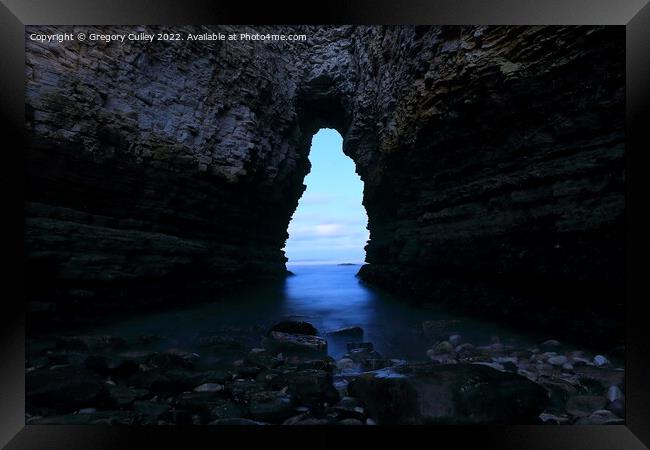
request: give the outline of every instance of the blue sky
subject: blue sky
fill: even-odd
[[[289,237],[285,249],[290,264],[341,263],[363,263],[365,258],[364,247],[368,239],[367,222],[367,214],[362,204],[363,184],[356,172],[354,162],[342,152],[342,137],[337,131],[330,129],[321,129],[313,138],[309,157],[311,164],[311,171],[305,178],[304,183],[307,187],[300,200],[289,226]]]

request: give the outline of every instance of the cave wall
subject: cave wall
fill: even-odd
[[[520,317],[537,305],[544,315],[526,314],[533,324],[572,311],[582,327],[614,330],[622,303],[624,180],[624,27],[477,27],[350,26],[346,27],[256,27],[255,31],[307,33],[307,42],[243,42],[51,45],[27,41],[27,123],[30,134],[26,223],[29,286],[34,299],[94,307],[103,288],[108,304],[133,302],[133,292],[162,285],[171,298],[193,287],[223,286],[284,275],[286,228],[302,192],[311,136],[321,127],[334,127],[344,136],[344,152],[352,157],[365,184],[363,201],[369,216],[368,264],[359,273],[364,280],[407,296],[483,315]],[[187,27],[181,31],[242,31],[242,27]]]
[[[309,142],[298,130],[295,107],[296,83],[301,66],[290,60],[278,45],[257,43],[239,45],[220,42],[135,43],[48,45],[27,40],[27,123],[30,139],[28,154],[26,228],[28,290],[31,298],[40,302],[56,302],[58,310],[89,306],[91,310],[101,305],[127,307],[168,297],[176,303],[194,297],[188,290],[214,295],[221,288],[254,280],[284,276],[286,259],[281,250],[287,237],[287,223],[301,193]],[[157,27],[83,27],[85,32],[157,32]],[[71,32],[73,27],[28,27],[26,32]],[[182,32],[202,33],[206,29],[188,26]],[[232,32],[227,26],[208,31]]]
[[[365,199],[372,234],[361,278],[405,296],[441,304],[447,308],[593,340],[623,338],[625,172],[624,167],[624,30],[619,27],[451,27],[433,30],[422,28],[389,28],[369,47],[362,66],[369,97],[376,93],[373,117],[355,129],[355,141],[364,141],[366,133],[377,136],[375,157],[367,169]]]

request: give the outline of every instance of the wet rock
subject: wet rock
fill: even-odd
[[[364,334],[364,330],[358,326],[352,326],[346,327],[330,331],[326,333],[328,336],[335,337],[346,337],[351,338],[362,339]]]
[[[365,418],[365,411],[364,409],[357,400],[351,397],[343,397],[340,401],[333,406],[326,408],[325,415],[335,420],[353,419],[362,420]]]
[[[252,366],[256,366],[262,368],[274,368],[282,363],[282,359],[278,357],[269,351],[265,349],[252,349],[245,358],[245,362]]]
[[[547,408],[560,414],[564,413],[566,404],[569,398],[578,394],[578,387],[570,383],[555,378],[541,377],[536,381],[547,390],[550,396],[550,401]]]
[[[609,403],[605,408],[611,411],[619,417],[625,417],[625,404],[624,399],[620,398],[622,399],[617,399]]]
[[[346,347],[349,352],[351,351],[358,350],[363,350],[369,352],[375,351],[374,350],[374,345],[370,342],[363,342],[359,343],[347,343]]]
[[[619,387],[615,385],[609,387],[606,394],[606,398],[611,402],[618,400],[623,398],[623,393]]]
[[[128,383],[133,386],[146,389],[154,393],[178,392],[183,390],[187,387],[180,385],[156,369],[151,371],[143,372],[136,374],[128,378]]]
[[[239,418],[243,417],[245,413],[242,406],[230,400],[222,399],[210,410],[210,415],[213,420],[226,419]]]
[[[341,371],[352,371],[357,370],[358,366],[351,358],[341,358],[336,364],[338,369]]]
[[[107,386],[106,391],[107,397],[106,401],[110,407],[120,408],[124,408],[130,405],[137,399],[141,399],[147,396],[149,392],[145,389],[140,389],[124,386]]]
[[[265,390],[265,385],[273,385],[273,380],[268,380],[267,383],[263,383],[252,380],[237,379],[225,386],[225,391],[236,400],[243,400],[247,401],[253,393]],[[279,388],[285,387],[283,385]]]
[[[505,367],[501,364],[496,362],[474,362],[473,365],[478,365],[488,367],[495,370],[503,372],[505,371]]]
[[[58,415],[43,417],[30,421],[30,424],[47,425],[134,425],[136,422],[135,415],[129,411],[96,411],[91,413],[75,414]]]
[[[144,363],[152,367],[165,370],[168,369],[183,369],[192,368],[193,364],[189,355],[172,353],[153,353],[144,358]]]
[[[147,416],[151,418],[157,419],[165,413],[170,410],[170,405],[166,403],[154,401],[149,401],[145,400],[143,401],[135,401],[133,405],[133,410],[137,413],[143,416]]]
[[[625,385],[625,371],[609,368],[599,368],[591,366],[580,366],[578,367],[574,367],[574,371],[576,375],[582,383],[586,383],[589,381],[595,382],[601,385],[603,389],[607,389],[613,385],[623,388]]]
[[[290,397],[282,392],[272,391],[263,391],[252,394],[248,406],[248,412],[253,419],[265,422],[276,423],[280,423],[295,414]]]
[[[624,423],[623,419],[617,416],[612,412],[608,410],[597,410],[592,413],[587,417],[581,417],[575,424],[582,425],[619,425]]]
[[[286,388],[288,394],[299,403],[308,404],[334,403],[339,397],[338,391],[333,387],[333,378],[331,374],[325,371],[310,369],[312,370],[292,371],[287,371],[280,374],[268,383],[275,389],[282,389]]]
[[[43,406],[54,409],[60,412],[70,412],[85,407],[92,407],[98,402],[105,388],[102,378],[91,372],[75,366],[66,366],[53,369],[31,372],[26,375],[26,400],[28,404]]]
[[[429,359],[437,364],[455,364],[459,362],[452,356],[446,353],[442,354],[437,353],[435,349],[429,349],[426,353]]]
[[[318,333],[317,329],[311,324],[307,322],[301,321],[288,320],[286,321],[282,321],[272,326],[270,330],[272,332],[279,332],[289,334],[296,334],[303,335],[316,336]]]
[[[593,359],[593,363],[598,367],[602,367],[610,365],[610,362],[605,356],[601,355],[596,355]]]
[[[465,343],[458,345],[454,350],[454,351],[459,358],[468,358],[476,354],[476,350],[474,346],[470,343]]]
[[[565,415],[557,415],[545,413],[541,413],[539,417],[542,422],[546,424],[554,424],[556,425],[567,424],[571,421],[569,417]]]
[[[604,397],[589,395],[579,395],[571,397],[567,402],[566,411],[571,415],[577,417],[584,417],[588,416],[595,411],[604,409],[608,401]]]
[[[233,379],[233,375],[230,371],[223,369],[215,369],[211,370],[193,373],[193,379],[199,380],[197,384],[212,383],[223,384]]]
[[[348,418],[350,419],[344,419],[338,422],[339,425],[345,425],[356,426],[365,425],[363,424],[365,423],[358,419],[352,418]]]
[[[243,365],[238,366],[236,370],[236,374],[238,378],[255,378],[261,371],[262,373],[263,368],[255,365],[245,364],[241,364]]]
[[[292,334],[276,331],[271,331],[268,337],[264,338],[264,346],[268,349],[275,352],[295,353],[300,354],[323,355],[327,354],[327,341],[323,338],[316,336],[300,334]]]
[[[185,392],[177,396],[174,400],[175,407],[178,409],[183,410],[191,414],[197,414],[206,419],[206,423],[210,416],[211,410],[222,402],[224,395],[222,391],[210,392],[197,392],[194,391],[190,392]]]
[[[398,423],[429,423],[433,422],[472,423],[534,423],[548,402],[548,395],[543,388],[516,374],[504,373],[482,366],[472,365],[449,365],[414,364],[406,366],[363,374],[349,382],[348,393],[362,402],[371,417],[381,424]]]
[[[540,347],[545,349],[556,348],[560,346],[560,342],[556,340],[550,339],[551,340],[544,341],[540,346]]]
[[[217,392],[222,391],[224,390],[224,386],[222,384],[212,383],[204,383],[194,388],[194,392]]]
[[[566,356],[560,355],[556,355],[558,356],[552,356],[548,358],[547,362],[552,365],[555,366],[562,366],[568,362],[568,358]]]
[[[138,372],[139,368],[138,364],[134,361],[114,356],[111,357],[103,355],[90,355],[85,359],[84,363],[87,368],[101,374],[109,374],[119,376],[129,376]]]
[[[336,367],[336,363],[334,359],[328,356],[324,357],[326,358],[320,359],[309,359],[303,358],[296,364],[297,370],[322,370],[330,373],[334,371]]]
[[[256,421],[248,419],[242,418],[225,418],[223,419],[218,419],[211,422],[207,425],[226,426],[255,426],[266,425],[266,423]]]
[[[446,341],[442,341],[434,346],[433,350],[437,353],[449,353],[453,352],[454,347],[450,342]]]

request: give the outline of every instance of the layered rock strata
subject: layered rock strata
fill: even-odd
[[[614,336],[622,318],[625,184],[624,165],[624,28],[620,27],[477,27],[346,26],[331,27],[184,27],[179,33],[245,32],[306,34],[306,41],[65,43],[27,42],[27,123],[29,135],[26,225],[28,291],[32,302],[55,302],[58,310],[87,305],[125,306],[168,297],[176,302],[191,298],[192,287],[202,292],[285,274],[287,225],[303,191],[311,137],[320,127],[336,128],[344,138],[344,152],[352,158],[363,181],[370,239],[362,279],[400,294],[464,311],[550,328],[557,322],[577,324],[568,332]],[[157,27],[28,27],[26,32],[155,32]]]

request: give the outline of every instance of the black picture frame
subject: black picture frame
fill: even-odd
[[[3,296],[0,331],[0,443],[11,449],[211,448],[227,444],[226,436],[244,444],[253,439],[261,439],[266,444],[288,442],[303,446],[338,445],[353,437],[383,445],[421,445],[447,442],[458,448],[539,449],[643,449],[650,445],[650,341],[646,332],[648,317],[642,313],[648,297],[643,281],[647,275],[648,221],[643,210],[647,208],[648,177],[643,174],[650,143],[650,5],[647,0],[568,0],[543,2],[531,0],[444,0],[440,1],[338,0],[300,6],[273,2],[257,5],[241,2],[197,0],[0,0],[0,98],[1,122],[7,129],[3,136],[2,196],[4,232],[2,236],[8,268],[3,271]],[[626,424],[607,426],[562,426],[460,427],[366,427],[362,429],[296,429],[269,427],[229,429],[210,427],[150,427],[25,425],[23,258],[22,241],[24,165],[23,146],[24,106],[24,25],[220,24],[422,24],[617,25],[626,27],[626,68],[627,86],[626,209],[627,231],[626,254],[626,341]]]

